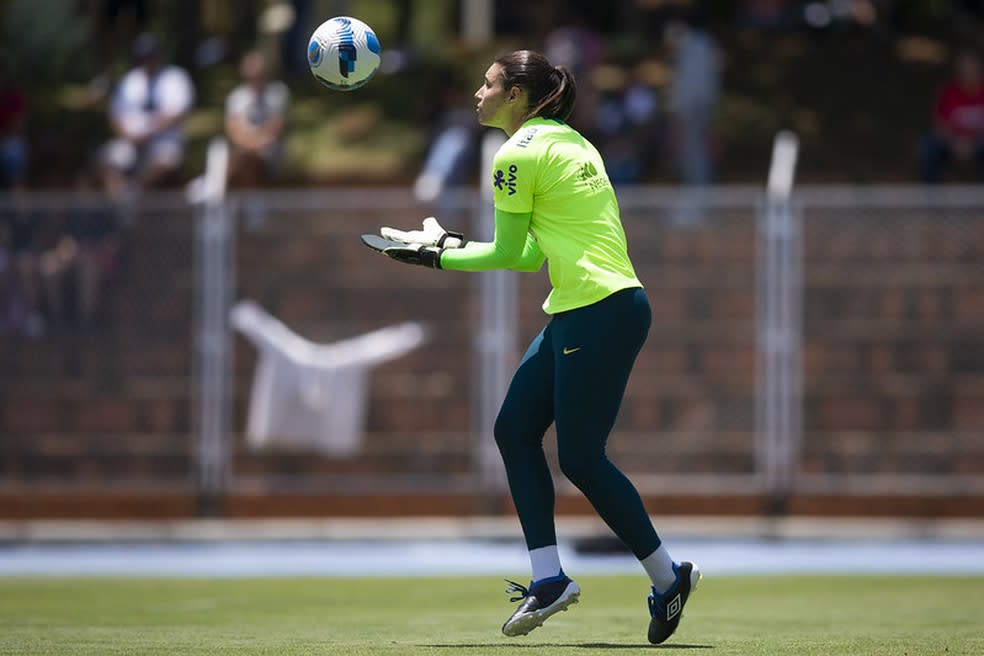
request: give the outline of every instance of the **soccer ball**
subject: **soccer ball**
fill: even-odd
[[[313,33],[310,39],[307,52],[310,69],[315,78],[327,87],[335,90],[348,91],[361,87],[371,79],[379,67],[381,50],[377,36],[367,24],[355,18],[341,16],[329,19],[320,25]]]

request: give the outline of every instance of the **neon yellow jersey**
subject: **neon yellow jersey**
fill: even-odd
[[[494,198],[496,209],[518,214],[532,213],[529,230],[548,262],[549,278],[553,288],[543,306],[545,312],[552,314],[590,305],[622,289],[641,286],[628,255],[626,241],[615,194],[606,172],[602,158],[594,146],[574,129],[559,120],[535,118],[527,121],[497,152],[493,164]]]

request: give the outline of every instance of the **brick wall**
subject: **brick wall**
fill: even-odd
[[[984,474],[984,219],[966,216],[943,220],[931,213],[844,215],[814,213],[807,216],[804,316],[805,424],[804,471]],[[332,341],[409,319],[425,321],[432,334],[427,345],[399,360],[378,366],[371,376],[370,414],[362,453],[353,458],[335,459],[281,451],[253,453],[244,446],[241,434],[255,355],[250,344],[236,336],[235,476],[264,490],[286,485],[382,486],[409,478],[438,486],[471,469],[469,402],[473,380],[473,330],[477,307],[475,275],[404,267],[367,252],[356,237],[382,224],[411,225],[420,218],[415,208],[360,215],[328,208],[304,213],[268,213],[264,224],[241,234],[237,298],[251,298],[311,340]],[[0,481],[7,486],[39,482],[101,485],[187,485],[192,478],[190,381],[193,266],[190,217],[160,215],[140,222],[131,234],[125,277],[113,290],[107,326],[94,334],[52,335],[36,342],[0,337]],[[755,236],[752,211],[711,211],[697,227],[677,227],[650,212],[624,212],[632,255],[652,302],[654,319],[648,343],[640,357],[609,447],[612,457],[635,476],[666,473],[747,474],[753,471],[755,348]],[[545,273],[520,277],[520,352],[546,321],[539,307],[548,289]]]

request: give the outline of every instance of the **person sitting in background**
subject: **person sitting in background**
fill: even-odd
[[[103,147],[103,187],[116,199],[128,191],[162,186],[181,166],[184,156],[184,137],[181,126],[193,104],[195,97],[193,84],[187,72],[178,66],[164,64],[157,39],[145,32],[136,38],[133,48],[133,55],[137,64],[119,82],[110,101],[109,115],[115,137]]]
[[[57,328],[67,327],[69,318],[85,331],[96,327],[104,287],[120,269],[123,240],[116,211],[92,193],[97,190],[97,180],[90,169],[80,172],[76,185],[81,199],[68,210],[50,247],[41,254],[40,270],[44,283],[47,306],[51,322]],[[66,292],[71,292],[70,302],[66,302]]]
[[[0,203],[0,278],[2,278],[3,293],[0,323],[4,331],[34,339],[43,337],[46,331],[46,323],[43,316],[39,267],[39,245],[43,237],[43,226],[38,212],[21,207],[15,197],[11,202]]]
[[[954,76],[941,87],[933,106],[934,130],[923,139],[920,155],[921,172],[924,182],[931,184],[941,181],[943,166],[954,160],[963,162],[975,159],[984,174],[984,72],[980,56],[974,51],[967,50],[960,53],[954,61]]]
[[[241,84],[232,90],[227,97],[225,105],[225,134],[230,143],[229,185],[233,187],[254,187],[270,181],[281,162],[289,94],[286,84],[279,80],[272,80],[268,61],[260,51],[252,51],[243,56],[240,65]]]

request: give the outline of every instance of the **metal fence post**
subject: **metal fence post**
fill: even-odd
[[[764,206],[760,206],[758,216],[756,413],[756,461],[757,471],[771,500],[773,512],[781,512],[792,486],[798,462],[802,428],[801,412],[802,386],[801,363],[801,330],[802,262],[800,217],[792,203],[792,189],[799,142],[793,133],[785,131],[776,135]]]
[[[221,514],[222,498],[228,482],[231,452],[229,443],[231,360],[231,343],[227,319],[233,282],[231,274],[234,261],[232,257],[233,225],[225,196],[228,150],[225,141],[217,137],[210,143],[207,153],[206,170],[196,212],[195,341],[197,353],[193,396],[196,437],[194,458],[201,513],[207,515]]]
[[[505,476],[493,435],[493,425],[510,380],[511,370],[515,363],[517,334],[517,273],[506,270],[494,270],[478,273],[477,290],[480,298],[478,324],[475,333],[476,365],[476,390],[473,415],[476,419],[475,433],[475,456],[481,490],[491,502],[506,488]],[[500,131],[489,131],[482,139],[481,154],[481,195],[475,217],[474,233],[479,240],[491,241],[494,237],[494,207],[491,201],[492,193],[491,173],[494,154],[506,140]]]

